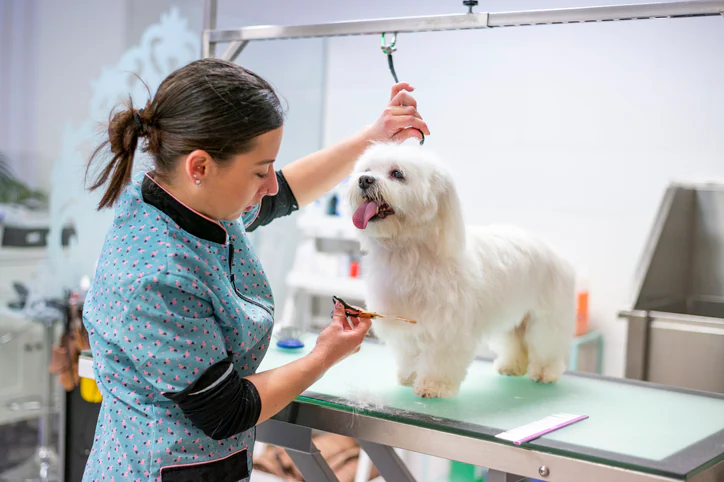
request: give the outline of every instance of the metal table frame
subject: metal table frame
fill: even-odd
[[[257,426],[257,441],[281,447],[285,449],[306,480],[318,482],[338,482],[337,478],[312,441],[312,435],[315,430],[351,437],[357,440],[385,480],[411,482],[415,480],[393,447],[488,468],[488,482],[516,482],[524,478],[558,482],[569,482],[614,480],[618,482],[671,482],[685,480],[689,482],[716,482],[724,479],[724,459],[686,479],[653,475],[638,471],[541,451],[536,446],[517,446],[499,441],[490,441],[459,434],[439,431],[377,417],[350,412],[297,400],[271,419]]]
[[[660,463],[649,461],[649,470],[683,475],[657,475],[621,465],[639,466],[646,461],[618,454],[617,466],[607,461],[601,451],[582,448],[577,453],[587,455],[587,459],[562,455],[566,445],[559,442],[543,439],[517,446],[499,439],[475,437],[460,424],[444,431],[391,419],[389,415],[372,415],[349,409],[333,408],[331,404],[344,405],[343,401],[335,397],[306,392],[271,419],[256,426],[256,441],[284,448],[306,480],[317,482],[339,482],[313,441],[313,431],[322,431],[356,439],[385,480],[392,482],[414,482],[413,476],[394,450],[396,448],[488,468],[488,482],[517,482],[524,477],[553,482],[609,481],[628,482],[721,482],[724,477],[724,429],[687,447],[671,457],[682,459],[689,458],[683,469],[668,469]],[[690,390],[627,379],[618,379],[594,374],[569,372],[567,376],[591,378],[697,395],[724,400],[724,395]],[[94,379],[91,362],[79,363],[79,376]],[[477,432],[490,434],[492,429],[483,427]]]
[[[227,48],[219,58],[234,61],[250,41],[359,35],[378,35],[389,33],[459,30],[594,22],[711,16],[724,15],[724,0],[696,0],[639,4],[505,12],[473,13],[471,6],[468,13],[441,15],[376,19],[293,26],[255,26],[224,30],[216,30],[218,0],[205,0],[202,39],[202,57],[215,57],[217,44],[229,43]]]
[[[661,461],[651,461],[624,454],[615,454],[588,447],[578,447],[544,437],[519,446],[491,437],[501,430],[447,420],[445,431],[429,427],[440,426],[440,418],[419,415],[413,420],[407,412],[407,422],[393,419],[389,412],[378,415],[361,412],[347,405],[344,400],[334,396],[305,392],[271,419],[256,426],[256,441],[284,448],[306,480],[317,482],[338,482],[337,478],[313,442],[312,433],[319,431],[355,438],[385,480],[411,482],[415,480],[393,448],[401,449],[488,468],[488,482],[517,482],[524,477],[553,482],[610,481],[623,482],[718,482],[724,480],[724,429],[690,445]],[[588,373],[567,372],[566,376],[588,378],[718,399],[724,402],[724,394],[701,392],[636,380],[620,379]],[[94,379],[91,359],[80,357],[79,376]],[[564,455],[576,449],[579,458]],[[632,467],[647,467],[648,472]]]

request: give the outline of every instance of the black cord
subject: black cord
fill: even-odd
[[[387,54],[389,68],[395,82],[395,83],[399,83],[398,78],[395,71],[394,66],[393,60],[392,53],[388,53],[390,54]]]

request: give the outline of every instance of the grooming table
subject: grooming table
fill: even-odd
[[[458,396],[451,399],[422,399],[415,396],[410,388],[396,385],[394,358],[385,345],[367,340],[359,352],[335,366],[306,392],[272,419],[257,426],[257,440],[284,447],[308,481],[337,481],[312,441],[312,429],[356,438],[387,482],[415,480],[392,448],[394,447],[489,468],[489,482],[512,482],[527,477],[554,482],[653,482],[676,481],[713,482],[724,481],[724,395],[678,389],[644,382],[568,372],[554,385],[539,385],[524,377],[506,377],[497,375],[490,360],[475,360]],[[498,433],[539,420],[556,413],[587,414],[590,418],[518,446],[494,437]],[[272,344],[259,370],[267,370],[290,362],[309,352],[314,345],[316,334],[304,335],[305,348],[297,352],[283,351]]]

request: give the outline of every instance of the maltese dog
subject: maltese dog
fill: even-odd
[[[548,244],[517,228],[507,226],[465,227],[453,177],[428,148],[408,144],[380,143],[372,146],[359,158],[349,186],[348,199],[364,253],[364,276],[367,289],[367,308],[376,312],[413,319],[416,325],[385,318],[375,319],[373,332],[392,348],[397,362],[397,376],[400,384],[413,387],[415,395],[427,398],[443,398],[457,395],[481,340],[486,339],[497,356],[494,365],[499,374],[514,376],[528,375],[534,381],[544,383],[556,382],[564,371],[575,322],[574,270]]]

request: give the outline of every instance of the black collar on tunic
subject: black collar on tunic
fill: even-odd
[[[173,220],[184,230],[196,237],[219,244],[225,244],[227,240],[227,232],[219,223],[208,218],[188,207],[173,196],[153,180],[151,173],[147,173],[144,177],[141,188],[143,200],[147,203],[155,207],[167,215]]]

